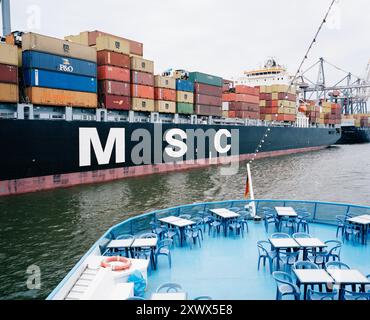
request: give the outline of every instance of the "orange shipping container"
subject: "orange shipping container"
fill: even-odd
[[[44,88],[36,87],[31,87],[26,89],[26,93],[30,100],[34,104],[44,105],[65,106],[70,106],[92,108],[97,108],[97,94],[93,93],[82,92],[61,90]]]
[[[155,99],[158,100],[172,101],[176,101],[176,90],[167,89],[161,88],[155,88]]]
[[[112,66],[98,66],[97,70],[98,80],[111,80],[123,82],[130,82],[130,70],[125,68],[121,68]]]
[[[18,94],[18,85],[16,84],[14,84],[0,83],[0,102],[17,103],[19,95]]]
[[[132,97],[147,99],[153,99],[154,101],[154,87],[135,84],[131,84],[131,93]]]

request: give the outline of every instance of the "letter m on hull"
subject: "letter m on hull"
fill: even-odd
[[[110,161],[114,147],[115,147],[115,163],[125,163],[125,128],[111,128],[106,143],[105,148],[102,146],[98,132],[96,128],[79,128],[79,163],[80,167],[91,166],[91,145],[93,149],[97,160],[99,165],[106,165],[110,163]]]

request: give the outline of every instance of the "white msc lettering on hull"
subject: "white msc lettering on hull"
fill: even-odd
[[[96,128],[79,128],[79,163],[80,167],[91,166],[91,147],[92,145],[98,164],[101,165],[106,165],[110,163],[110,159],[113,151],[115,145],[115,163],[125,163],[125,128],[112,128],[110,129],[106,144],[104,150],[103,148]]]

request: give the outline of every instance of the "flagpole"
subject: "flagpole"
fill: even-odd
[[[256,211],[255,202],[252,200],[255,200],[254,195],[253,184],[251,172],[250,165],[248,162],[247,167],[248,180],[250,193],[252,202],[250,203],[251,215],[254,218],[256,215]]]

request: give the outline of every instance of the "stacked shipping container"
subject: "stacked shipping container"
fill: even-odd
[[[295,122],[297,113],[296,106],[296,99],[297,99],[295,87],[290,87],[290,90],[288,85],[274,85],[270,86],[260,86],[260,106],[261,120],[272,121]]]
[[[176,110],[178,114],[193,114],[194,112],[194,85],[191,81],[178,79],[176,81]]]
[[[320,123],[320,107],[316,105],[314,101],[305,101],[306,103],[303,107],[303,104],[300,108],[301,110],[305,112],[307,117],[309,118],[309,122],[312,124],[316,124]]]
[[[259,94],[259,89],[250,87],[243,85],[238,85],[232,88],[227,92],[223,94],[223,115],[232,118],[239,118],[260,119]]]
[[[176,92],[176,81],[174,78],[159,76],[155,76],[155,111],[162,113],[172,113],[172,114],[176,113],[176,101],[177,97]]]
[[[130,110],[131,106],[131,101],[130,78],[131,80],[130,58],[129,54],[130,50],[130,46],[129,42],[118,38],[106,36],[100,36],[96,38],[97,55],[99,90],[99,99],[101,106],[114,110]]]
[[[139,111],[154,112],[154,65],[153,61],[143,59],[143,58],[132,56],[131,59],[131,84],[132,106],[133,111]]]
[[[16,46],[0,43],[0,102],[13,103],[17,103],[19,98],[18,87],[18,50]]]
[[[219,77],[198,72],[190,72],[189,75],[189,80],[194,83],[194,93],[195,113],[199,115],[208,116],[213,116],[222,117],[222,101],[223,83],[223,79]]]
[[[96,56],[96,50],[79,44],[75,44],[58,39],[32,33],[23,34],[22,40],[23,82],[26,88],[26,95],[29,99],[31,103],[40,105],[69,106],[96,108],[97,104]]]
[[[332,125],[341,124],[341,106],[338,104],[324,101],[323,103],[322,101],[322,112],[320,115],[320,123],[328,124]]]
[[[111,34],[99,31],[86,31],[76,35],[66,36],[65,39],[66,40],[73,42],[82,44],[86,46],[97,46],[97,38],[100,37],[105,36],[117,38],[117,39],[122,40],[129,43],[129,52],[131,56],[137,56],[142,57],[143,55],[143,44],[139,42],[120,37],[117,37]]]

